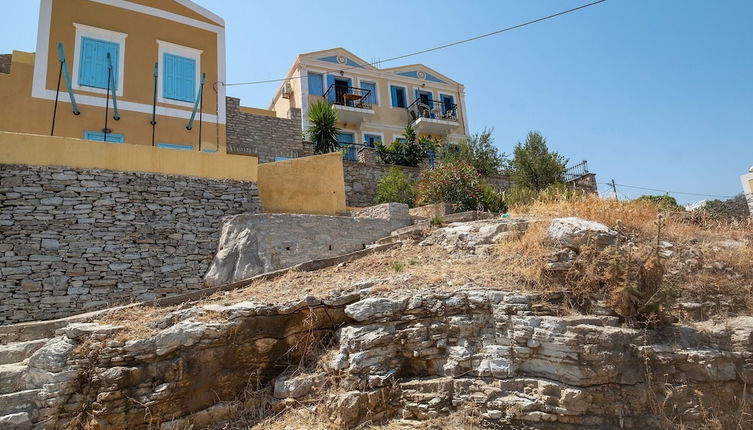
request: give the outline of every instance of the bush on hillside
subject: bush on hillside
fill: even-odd
[[[482,189],[482,194],[481,203],[484,210],[497,213],[502,213],[507,212],[508,207],[504,199],[504,195],[488,184],[483,184]]]
[[[538,132],[530,131],[524,143],[519,143],[515,146],[511,165],[513,182],[519,187],[540,191],[551,185],[564,182],[563,176],[566,169],[567,159],[556,152],[550,151],[546,144],[546,139]]]
[[[467,141],[455,144],[445,144],[439,147],[437,151],[437,159],[444,162],[465,161],[475,168],[481,175],[488,176],[502,173],[508,166],[508,162],[506,154],[500,153],[493,143],[492,130],[485,129],[482,133],[476,133]]]
[[[657,205],[661,210],[668,211],[685,211],[684,207],[678,204],[675,198],[668,195],[642,195],[635,200],[648,202]]]
[[[404,203],[409,205],[409,207],[413,207],[415,203],[416,191],[414,182],[398,167],[391,167],[388,174],[377,183],[375,204],[396,202],[397,203]]]
[[[454,209],[459,211],[476,210],[482,207],[482,200],[483,194],[481,176],[471,165],[463,161],[452,163],[439,162],[435,169],[430,169],[423,172],[423,178],[418,182],[417,191],[417,203],[421,205],[444,202],[452,205]]]

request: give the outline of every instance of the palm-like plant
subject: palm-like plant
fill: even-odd
[[[323,100],[320,100],[309,106],[308,115],[308,119],[311,125],[306,132],[309,138],[314,143],[314,154],[321,154],[338,151],[339,147],[338,139],[341,130],[336,126],[337,120],[337,112],[330,104]]]

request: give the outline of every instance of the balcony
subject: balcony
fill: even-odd
[[[411,125],[416,131],[429,134],[438,134],[442,135],[450,133],[454,129],[460,126],[458,118],[458,113],[457,104],[448,102],[432,101],[419,98],[407,108],[410,114],[412,120]]]
[[[368,100],[371,93],[371,90],[335,84],[331,84],[323,96],[325,99],[338,110],[338,118],[340,122],[358,124],[375,114]]]

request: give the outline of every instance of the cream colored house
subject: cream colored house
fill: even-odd
[[[300,54],[295,60],[284,81],[272,99],[269,109],[276,111],[278,116],[287,118],[290,108],[302,109],[302,132],[308,128],[307,112],[309,104],[324,99],[338,110],[341,143],[373,145],[378,141],[388,143],[401,138],[406,126],[411,125],[419,135],[438,137],[454,143],[463,140],[469,135],[463,85],[426,66],[419,64],[379,69],[341,47],[327,50]]]
[[[743,189],[748,205],[752,218],[753,216],[753,167],[751,167],[748,174],[742,175],[740,177]]]

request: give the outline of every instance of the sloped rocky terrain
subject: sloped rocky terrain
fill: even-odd
[[[54,321],[39,325],[30,324],[0,331],[0,428],[186,429],[191,428],[348,428],[376,426],[410,428],[459,413],[472,415],[477,428],[751,428],[747,407],[753,375],[753,320],[742,305],[724,315],[708,312],[681,321],[670,315],[690,302],[681,301],[666,308],[670,317],[653,324],[619,314],[603,296],[595,295],[586,307],[567,291],[537,291],[515,282],[497,249],[505,243],[525,240],[533,226],[542,224],[554,246],[550,255],[538,263],[553,275],[578,267],[589,246],[606,250],[621,240],[618,230],[573,218],[541,221],[534,217],[461,222],[433,229],[422,226],[396,232],[391,249],[313,272],[292,272],[201,300],[166,308],[128,307],[81,322]],[[662,252],[675,255],[683,265],[691,256],[679,257],[680,246],[661,244]],[[737,236],[738,253],[746,253],[751,244]],[[301,411],[306,420],[285,421]]]

